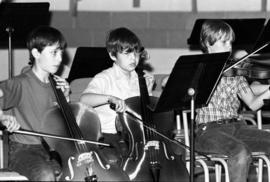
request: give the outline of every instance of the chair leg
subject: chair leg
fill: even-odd
[[[202,167],[204,171],[204,174],[205,182],[209,182],[210,180],[209,170],[207,165],[205,161],[201,159],[197,159],[196,162],[200,163],[200,164]]]
[[[264,162],[267,168],[268,176],[268,182],[270,182],[270,162],[269,158],[265,155],[260,155],[256,156],[253,157],[259,158],[258,159],[258,182],[262,182],[263,180],[263,170]]]
[[[0,138],[1,136],[0,143],[0,169],[4,168],[4,144],[3,137],[4,139],[3,132],[4,131],[0,131]]]
[[[210,175],[208,167],[206,163],[203,159],[196,159],[196,162],[200,164],[200,165],[203,169],[204,173],[204,182],[210,182]],[[190,165],[190,163],[191,162],[187,161],[186,164],[187,169],[190,174],[190,167],[189,169]]]
[[[9,143],[9,135],[7,131],[3,131],[2,136],[2,146],[3,144],[2,153],[3,161],[1,161],[1,167],[4,168],[8,168],[8,159]]]
[[[225,182],[229,182],[229,175],[228,166],[226,160],[222,158],[216,158],[214,157],[210,159],[213,161],[220,162],[222,165],[224,169],[225,173]]]
[[[257,176],[258,182],[262,182],[263,174],[263,160],[262,159],[258,159],[258,163]]]
[[[215,172],[216,182],[221,182],[222,170],[221,165],[216,163],[215,166]]]

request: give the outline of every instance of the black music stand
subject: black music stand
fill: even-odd
[[[199,108],[208,104],[211,97],[221,77],[226,64],[227,59],[228,59],[230,55],[229,51],[224,53],[206,54],[195,55],[191,55],[183,56],[179,57],[171,73],[163,91],[155,106],[148,105],[153,112],[162,112],[172,110],[185,110],[191,108],[190,138],[190,160],[190,182],[193,182],[194,168],[194,130],[195,118],[194,120],[195,107]]]
[[[264,28],[265,22],[265,18],[256,18],[252,19],[219,19],[226,22],[231,26],[235,33],[236,38],[233,44],[234,48],[239,48],[249,50],[251,49],[258,38],[261,34]],[[202,25],[205,20],[212,20],[210,19],[197,19],[194,25],[190,36],[187,40],[188,46],[189,44],[190,49],[200,49],[200,33]]]
[[[68,83],[75,79],[81,78],[92,77],[103,70],[112,66],[113,62],[110,58],[110,57],[105,47],[78,47],[75,54],[69,75],[67,79]]]
[[[13,77],[13,63],[11,51],[11,47],[22,48],[26,48],[26,38],[29,33],[35,28],[40,25],[48,25],[50,18],[49,7],[49,3],[45,2],[40,3],[0,3],[0,47],[4,48],[9,47],[9,77]],[[12,41],[12,46],[10,45]]]

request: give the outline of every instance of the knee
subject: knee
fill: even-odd
[[[232,157],[236,164],[236,165],[240,166],[238,165],[242,166],[241,165],[249,164],[251,161],[251,153],[246,147],[242,147],[241,150],[237,151],[239,152],[237,153],[233,156]]]
[[[38,172],[40,173],[33,176],[35,177],[32,178],[35,178],[34,181],[56,181],[56,176],[54,171],[52,170],[54,169],[48,168],[44,168]]]

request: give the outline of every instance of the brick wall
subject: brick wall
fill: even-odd
[[[70,47],[87,46],[104,46],[105,38],[106,34],[110,29],[122,26],[132,29],[141,39],[145,47],[150,48],[187,48],[187,40],[189,37],[194,24],[195,20],[201,18],[243,18],[264,18],[268,19],[270,13],[258,12],[203,12],[199,13],[187,12],[78,12],[76,17],[72,16],[70,12],[66,11],[53,11],[51,14],[51,25],[60,29],[66,37]]]

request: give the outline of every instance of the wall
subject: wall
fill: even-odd
[[[264,18],[268,19],[269,15],[268,11],[270,7],[267,0],[165,0],[72,0],[49,0],[51,14],[50,21],[50,25],[55,27],[62,31],[67,40],[68,44],[67,52],[68,56],[65,62],[67,66],[63,73],[63,77],[67,77],[77,47],[84,46],[104,46],[105,36],[110,29],[121,26],[125,26],[133,30],[140,38],[150,54],[151,59],[149,61],[154,68],[154,73],[169,73],[175,62],[180,55],[201,53],[199,50],[191,51],[188,47],[187,42],[196,19],[201,18]],[[15,74],[19,73],[22,67],[26,65],[28,61],[28,52],[24,49],[13,49],[14,70]],[[0,65],[1,69],[0,76],[0,80],[8,78],[8,50],[3,47],[0,51]],[[44,2],[40,0],[31,1],[21,0],[11,1],[14,2]]]

